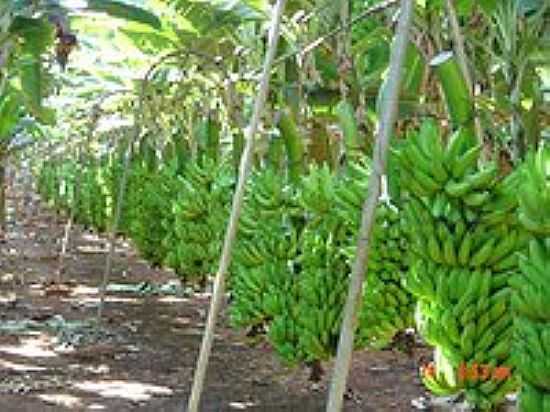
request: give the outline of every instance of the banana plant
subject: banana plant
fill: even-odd
[[[24,116],[28,115],[40,123],[52,126],[56,120],[55,109],[43,105],[43,101],[52,91],[52,71],[47,62],[47,54],[53,52],[59,62],[65,63],[68,56],[76,44],[76,37],[68,28],[68,14],[76,12],[103,12],[115,17],[137,22],[156,28],[160,28],[160,22],[155,15],[139,7],[112,0],[104,1],[89,0],[79,9],[65,7],[58,1],[33,1],[21,0],[0,3],[0,162],[0,187],[4,187],[4,171],[8,148],[15,137],[14,130]],[[4,226],[5,210],[0,211],[0,226]],[[3,189],[0,195],[0,208],[5,204]]]

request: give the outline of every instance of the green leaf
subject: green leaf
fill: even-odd
[[[130,21],[134,21],[148,25],[156,29],[161,29],[162,24],[159,18],[154,14],[149,12],[142,8],[123,3],[119,1],[109,0],[88,0],[87,10],[107,13],[111,16]]]
[[[479,0],[479,4],[485,13],[490,15],[496,10],[497,4],[497,0]]]
[[[46,107],[41,107],[33,113],[34,117],[38,120],[43,124],[52,126],[56,124],[56,113],[55,109],[50,108]]]
[[[21,85],[26,105],[30,112],[34,114],[39,111],[42,103],[42,81],[41,64],[39,60],[31,55],[27,55],[22,58],[19,63],[19,68]]]
[[[212,7],[222,13],[230,13],[242,20],[252,20],[261,19],[265,17],[263,12],[265,11],[265,2],[259,1],[254,2],[250,1],[222,0],[207,0],[197,1],[198,4],[202,2],[207,3]]]
[[[144,52],[150,52],[157,53],[162,50],[167,48],[174,47],[175,44],[171,38],[162,34],[153,31],[122,28],[120,32],[127,36],[137,48]]]
[[[463,16],[468,16],[472,14],[474,5],[475,5],[475,2],[471,0],[457,0],[455,4],[456,10],[458,15]]]
[[[456,11],[459,16],[469,16],[472,14],[474,7],[478,1],[470,0],[455,0],[454,4]],[[437,10],[445,9],[444,0],[425,0],[424,5],[429,11]],[[479,3],[483,6],[484,0],[479,0]],[[488,1],[494,1],[490,0]]]
[[[10,95],[5,95],[0,101],[0,141],[7,139],[10,135],[13,129],[17,125],[19,118],[19,104],[18,99]]]
[[[38,56],[46,50],[53,41],[54,37],[54,33],[53,26],[44,19],[42,18],[29,18],[17,15],[10,26],[9,32],[14,35],[18,36],[23,39],[23,44],[22,48],[24,53],[29,53],[35,56]]]
[[[410,42],[407,48],[403,71],[402,89],[402,93],[407,96],[413,97],[418,97],[420,94],[420,90],[426,69],[426,64],[422,55],[414,43]]]

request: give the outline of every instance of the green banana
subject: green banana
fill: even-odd
[[[463,177],[466,172],[471,168],[475,166],[479,158],[482,149],[482,145],[478,145],[467,150],[460,158],[456,159],[453,165],[452,172],[453,177],[456,179]]]

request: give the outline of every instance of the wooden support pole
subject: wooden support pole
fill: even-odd
[[[241,159],[237,186],[233,198],[232,209],[226,233],[218,270],[216,275],[209,313],[195,372],[193,384],[188,406],[188,412],[198,412],[203,387],[214,335],[215,325],[224,294],[226,272],[230,264],[233,245],[237,234],[238,224],[244,197],[246,181],[249,174],[253,158],[254,139],[267,98],[272,67],[277,48],[283,11],[287,0],[278,0],[273,10],[268,43],[261,80],[250,125],[246,131],[246,143]]]
[[[362,216],[355,259],[342,323],[336,360],[331,383],[326,412],[338,412],[342,410],[344,394],[351,361],[359,304],[361,302],[364,276],[368,266],[368,257],[375,212],[380,194],[381,177],[385,174],[388,148],[397,115],[399,94],[402,75],[402,70],[414,8],[415,0],[401,0],[400,14],[391,55],[387,87],[382,104],[381,116],[379,120],[378,134],[373,154],[373,169],[369,178],[369,192],[362,209]]]

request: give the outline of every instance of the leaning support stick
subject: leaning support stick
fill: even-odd
[[[402,74],[402,70],[411,22],[414,11],[414,0],[402,0],[401,4],[399,20],[391,56],[387,85],[388,89],[382,104],[381,117],[379,121],[378,135],[373,154],[373,169],[369,179],[369,189],[368,196],[363,204],[361,224],[358,240],[356,256],[347,298],[344,310],[344,316],[341,329],[336,361],[334,368],[326,412],[341,412],[344,393],[350,366],[359,304],[361,300],[364,275],[367,269],[368,259],[374,216],[380,193],[381,178],[385,173],[389,143],[397,114],[397,106]]]
[[[274,8],[270,29],[268,48],[266,53],[262,75],[250,125],[246,132],[246,144],[241,159],[237,186],[233,198],[232,209],[226,233],[218,270],[216,275],[207,323],[205,329],[188,405],[187,412],[198,412],[198,410],[213,340],[216,321],[224,295],[225,275],[230,264],[233,245],[236,237],[239,219],[245,191],[245,185],[251,167],[254,144],[254,139],[267,97],[272,66],[276,51],[279,37],[281,20],[286,0],[278,0]]]

